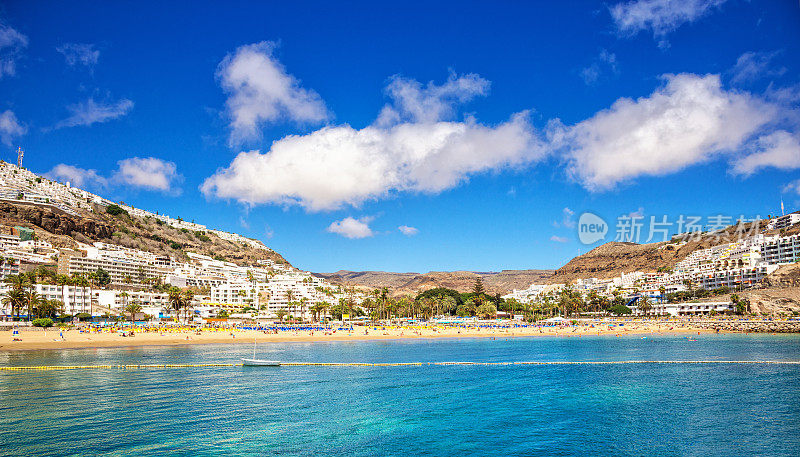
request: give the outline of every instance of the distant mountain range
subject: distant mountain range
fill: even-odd
[[[534,283],[543,283],[553,274],[553,270],[505,270],[498,272],[481,272],[463,271],[416,273],[412,272],[404,273],[398,273],[378,271],[366,271],[358,272],[341,270],[334,273],[313,273],[317,276],[324,278],[336,284],[372,289],[386,287],[390,290],[393,295],[415,294],[428,289],[439,287],[451,288],[463,292],[468,292],[473,289],[476,279],[480,278],[486,291],[491,294],[499,293],[504,294],[514,289],[523,289]]]

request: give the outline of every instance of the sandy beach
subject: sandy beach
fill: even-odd
[[[209,329],[196,330],[180,329],[146,330],[142,328],[136,329],[133,336],[126,336],[107,330],[82,332],[77,329],[66,330],[62,332],[57,329],[39,330],[20,329],[19,335],[12,335],[11,331],[0,332],[0,351],[89,348],[98,347],[128,347],[162,345],[207,344],[252,344],[254,339],[260,343],[277,342],[312,342],[420,338],[507,338],[541,336],[578,337],[594,335],[605,335],[618,336],[635,334],[704,333],[712,331],[687,323],[665,322],[626,322],[624,326],[610,326],[605,324],[553,327],[525,327],[491,328],[434,326],[426,327],[355,327],[352,331],[338,330],[334,332],[312,331],[294,331],[284,330],[274,333],[253,330]]]

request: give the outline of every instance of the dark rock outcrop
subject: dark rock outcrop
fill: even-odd
[[[46,205],[24,204],[0,202],[0,217],[7,225],[22,224],[27,223],[53,234],[71,236],[78,233],[92,240],[97,240],[110,238],[114,231],[114,227],[108,224],[80,216],[76,216]]]

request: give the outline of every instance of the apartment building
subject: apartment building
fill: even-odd
[[[761,257],[765,263],[780,265],[794,263],[800,261],[800,235],[791,235],[793,236],[781,237],[776,236],[767,238],[761,246]]]
[[[144,261],[131,259],[111,258],[102,257],[95,258],[65,255],[61,255],[58,260],[58,273],[71,275],[75,273],[82,274],[94,273],[100,268],[108,272],[111,278],[111,284],[120,285],[142,285],[145,281],[157,278],[161,278],[169,272],[166,268],[154,265]]]
[[[651,308],[648,312],[649,314],[679,316],[698,316],[711,314],[712,312],[720,314],[735,311],[735,305],[730,302],[688,302],[675,304],[665,303],[652,303]],[[641,310],[634,306],[632,309],[634,315],[642,315]]]
[[[773,229],[778,230],[782,229],[787,228],[795,224],[800,223],[800,213],[796,212],[777,217],[773,219],[768,222],[767,227],[769,229]]]

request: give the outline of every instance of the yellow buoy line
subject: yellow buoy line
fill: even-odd
[[[387,362],[383,363],[355,362],[282,362],[280,366],[289,367],[313,366],[320,367],[398,367],[431,366],[518,366],[522,365],[535,366],[570,365],[597,365],[676,364],[697,364],[740,365],[755,364],[782,365],[800,365],[800,361],[760,360],[673,360],[633,360],[629,361],[525,361],[503,362],[475,362],[463,361],[441,362]],[[242,363],[207,363],[205,364],[119,364],[97,365],[47,366],[26,366],[0,367],[0,371],[44,371],[67,370],[114,369],[126,370],[131,369],[163,369],[186,368],[235,367],[242,367]]]

